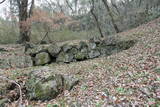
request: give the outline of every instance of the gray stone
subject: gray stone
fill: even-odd
[[[65,44],[62,46],[63,52],[67,52],[72,49],[72,45]]]
[[[75,56],[71,53],[67,53],[61,52],[57,57],[56,62],[61,62],[68,63],[73,61],[74,57]]]
[[[79,61],[79,60],[83,60],[87,59],[88,55],[84,53],[80,52],[79,51],[76,55],[75,53],[75,59]]]
[[[67,75],[63,76],[64,80],[64,88],[65,90],[69,90],[70,91],[73,87],[74,86],[80,81],[75,77],[73,76],[65,76]]]
[[[78,79],[73,76],[70,75],[70,76],[59,74],[50,69],[49,69],[44,68],[40,69],[33,71],[28,74],[29,78],[27,82],[26,81],[27,96],[32,100],[40,100],[44,101],[46,100],[50,100],[57,97],[57,95],[62,93],[64,89],[66,90],[70,90],[78,83]],[[42,75],[39,74],[43,73],[42,74]]]
[[[86,48],[84,48],[82,49],[75,54],[75,59],[78,60],[84,60],[88,58],[88,49]]]
[[[51,75],[47,77],[47,76],[44,78],[40,78],[39,76],[39,78],[35,75],[31,75],[29,79],[26,84],[27,89],[28,93],[27,96],[28,94],[29,99],[34,100],[43,100],[43,101],[52,99],[56,97],[57,95],[61,93],[62,89],[62,75],[54,74]]]
[[[48,64],[51,60],[49,54],[45,52],[41,52],[41,53],[36,54],[34,61],[35,59],[35,65],[41,65]]]
[[[74,47],[67,53],[70,53],[74,55],[78,52],[78,48],[77,50],[76,46],[72,46]]]
[[[78,49],[88,48],[88,44],[85,42],[81,41],[78,46]]]
[[[61,49],[58,45],[54,44],[50,45],[48,48],[48,52],[54,57],[58,55],[60,53]]]
[[[90,59],[95,58],[101,55],[99,51],[97,50],[91,50],[89,53],[89,58],[92,58]]]
[[[89,43],[88,47],[89,45],[89,49],[96,49],[97,47],[96,43]]]
[[[33,56],[41,52],[47,51],[48,47],[49,46],[42,45],[38,45],[40,46],[35,46],[32,48],[27,49],[26,54],[29,55]]]

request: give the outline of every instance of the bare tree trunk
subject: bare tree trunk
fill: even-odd
[[[4,0],[2,0],[0,3],[1,4],[6,1]]]
[[[109,15],[111,18],[112,23],[114,28],[117,33],[121,32],[120,31],[118,28],[118,26],[116,24],[111,11],[106,0],[102,0],[102,1],[104,4],[107,10]]]
[[[111,0],[111,3],[114,8],[115,8],[118,13],[119,15],[120,13],[120,12],[116,4],[115,2],[114,4],[114,0]]]
[[[22,44],[23,43],[30,42],[31,29],[31,25],[26,23],[28,18],[30,18],[33,13],[34,4],[34,0],[31,1],[31,6],[29,12],[27,11],[28,9],[28,0],[20,0],[22,1],[18,0],[17,0],[19,11],[19,34],[20,32],[18,43]]]
[[[78,6],[77,8],[78,4],[78,0],[75,0],[75,13],[77,16],[78,12]]]
[[[30,37],[29,37],[27,25],[24,23],[27,21],[28,15],[27,9],[28,7],[28,0],[20,0],[22,1],[18,0],[17,0],[19,11],[19,33],[20,31],[19,39],[18,43],[23,44],[21,43],[28,42],[30,41]]]
[[[141,6],[142,0],[139,0],[139,8]]]
[[[101,36],[103,39],[104,36],[102,32],[102,30],[98,21],[98,19],[95,13],[94,12],[94,0],[92,0],[92,6],[91,11],[90,11],[94,18],[98,29]]]
[[[73,14],[74,10],[70,4],[68,0],[65,0],[66,3],[69,8],[70,8]]]

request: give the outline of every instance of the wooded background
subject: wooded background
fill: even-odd
[[[38,43],[43,40],[48,43],[57,41],[61,41],[87,39],[95,36],[106,37],[138,26],[160,16],[160,0],[40,0],[42,1],[36,0],[0,0],[0,7],[3,7],[3,3],[7,4],[3,10],[3,16],[0,17],[0,44],[17,43],[22,43],[29,42]]]

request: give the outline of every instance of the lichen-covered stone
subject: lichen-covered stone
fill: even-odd
[[[33,71],[28,74],[29,78],[27,82],[26,83],[27,95],[29,99],[34,100],[40,100],[44,101],[46,100],[50,100],[57,97],[57,95],[62,93],[64,89],[65,90],[70,90],[78,83],[78,79],[73,76],[70,75],[70,76],[59,74],[58,74],[52,70],[43,68],[41,69],[40,69]],[[39,75],[42,73],[44,75]]]
[[[96,49],[97,47],[96,43],[90,43],[88,44],[89,48],[90,49]]]
[[[29,48],[26,52],[27,55],[35,56],[37,54],[41,52],[46,52],[48,48],[48,46],[42,45],[38,45],[40,46],[36,46],[32,48]]]
[[[63,90],[58,89],[61,88],[62,88],[62,76],[60,75],[53,74],[53,75],[43,78],[38,77],[35,75],[31,75],[28,81],[27,82],[26,87],[27,85],[28,95],[29,99],[34,100],[32,99],[39,100],[49,100],[54,98]]]
[[[73,61],[74,55],[71,53],[67,53],[61,52],[57,57],[56,62],[61,62],[68,63]]]
[[[95,58],[101,55],[99,51],[97,50],[91,50],[89,53],[89,58],[92,58],[90,59]]]
[[[75,54],[75,59],[79,61],[82,60],[84,60],[88,58],[88,48],[85,47],[81,49]]]
[[[71,47],[73,48],[67,53],[72,53],[74,55],[78,52],[78,48],[77,50],[76,46]]]
[[[67,75],[63,76],[64,82],[64,88],[65,90],[69,90],[70,91],[73,87],[74,86],[80,81],[74,76],[65,76]]]
[[[85,54],[81,52],[77,52],[79,53],[75,54],[75,59],[79,61],[79,60],[83,60],[87,58]]]
[[[49,54],[45,52],[41,52],[41,53],[36,54],[34,61],[35,59],[35,65],[41,65],[48,64],[51,60]]]
[[[78,46],[78,49],[88,48],[88,44],[86,42],[82,41],[81,41]]]
[[[48,52],[54,57],[55,57],[60,53],[61,49],[57,44],[53,44],[48,47]]]
[[[67,52],[72,49],[72,45],[64,44],[62,47],[63,52]]]

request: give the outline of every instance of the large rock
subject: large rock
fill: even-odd
[[[64,85],[64,89],[69,90],[69,91],[77,84],[79,80],[74,76],[69,76],[65,75],[63,76],[64,82],[63,80]]]
[[[61,49],[57,44],[53,44],[48,47],[48,52],[54,57],[55,57],[60,53]]]
[[[94,37],[90,39],[89,42],[91,43],[100,44],[102,42],[100,38],[98,37]]]
[[[48,50],[48,46],[42,45],[38,45],[40,46],[35,46],[31,48],[27,49],[26,54],[29,55],[34,56],[39,53],[42,52],[46,52]]]
[[[89,53],[89,58],[92,58],[90,59],[95,58],[101,55],[99,51],[97,50],[91,50]]]
[[[97,47],[96,43],[89,43],[88,45],[89,49],[96,49]]]
[[[56,98],[57,95],[62,93],[64,89],[65,90],[71,90],[78,82],[78,78],[77,80],[74,76],[70,76],[59,74],[50,69],[43,68],[41,69],[40,69],[30,72],[28,81],[26,82],[27,96],[32,100],[41,100],[45,101],[46,100],[50,100],[54,98]]]
[[[72,49],[71,49],[67,52],[70,53],[74,55],[78,52],[77,46],[72,46]]]
[[[62,92],[62,75],[53,74],[53,75],[43,78],[40,78],[35,75],[31,75],[31,77],[30,77],[28,82],[27,80],[27,85],[28,95],[29,99],[34,100],[32,99],[39,100],[49,100],[54,98],[59,94]]]
[[[35,59],[35,65],[41,65],[48,64],[51,60],[51,59],[48,53],[46,52],[43,52],[36,54],[34,61]]]
[[[56,62],[61,62],[68,63],[73,61],[74,57],[75,56],[71,53],[67,53],[61,52],[57,57]]]
[[[84,48],[88,48],[88,44],[86,42],[82,41],[81,41],[78,46],[79,51],[80,50]]]
[[[63,52],[67,52],[71,50],[72,49],[72,45],[64,44],[62,47]]]
[[[82,49],[75,54],[75,59],[79,61],[84,60],[88,58],[88,48],[84,48]]]
[[[6,58],[0,59],[0,69],[16,68],[24,68],[33,66],[33,62],[31,57],[29,56],[24,56],[26,55],[22,56],[18,56],[14,55],[12,56],[10,56]]]

